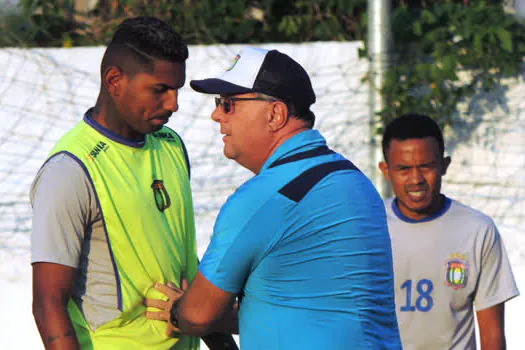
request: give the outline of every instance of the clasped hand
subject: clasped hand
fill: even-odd
[[[157,299],[152,299],[146,298],[143,303],[148,307],[158,308],[161,311],[146,311],[145,315],[148,319],[166,321],[168,322],[167,335],[171,336],[174,331],[180,333],[180,329],[171,323],[171,310],[176,301],[182,297],[188,285],[187,280],[183,279],[181,285],[182,289],[178,288],[171,282],[167,282],[166,284],[156,282],[153,287],[168,297],[168,301]]]

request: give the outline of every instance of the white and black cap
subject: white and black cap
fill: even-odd
[[[310,79],[304,68],[298,63],[287,55],[276,50],[268,50],[252,47],[244,47],[236,56],[230,68],[223,72],[218,77],[200,80],[191,80],[190,85],[195,91],[208,94],[231,95],[250,93],[262,93],[293,104],[297,108],[301,111],[308,111],[310,106],[317,100],[312,87]]]

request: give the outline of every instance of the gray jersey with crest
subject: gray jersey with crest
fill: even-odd
[[[385,201],[389,229],[393,247],[396,309],[403,346],[405,350],[423,349],[428,350],[459,349],[476,349],[475,326],[474,312],[482,310],[506,301],[519,294],[512,272],[508,257],[500,235],[491,218],[454,200],[447,198],[443,209],[430,217],[417,221],[408,218],[399,211],[395,200],[389,199]]]

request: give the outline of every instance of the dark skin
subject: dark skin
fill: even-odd
[[[172,113],[178,110],[178,91],[185,83],[185,64],[181,63],[158,60],[153,62],[152,69],[143,71],[136,69],[128,73],[120,66],[108,66],[103,70],[101,90],[91,118],[103,126],[123,137],[132,140],[143,139],[145,134],[159,130],[168,120]],[[33,263],[33,314],[46,350],[57,350],[62,349],[75,350],[80,348],[67,308],[77,270],[76,268],[47,262]]]
[[[450,157],[445,157],[440,153],[437,140],[433,136],[420,139],[394,140],[390,143],[386,161],[379,164],[381,170],[387,180],[391,182],[401,212],[408,217],[417,220],[423,219],[442,209],[444,202],[440,192],[442,180],[451,161]],[[506,349],[504,330],[504,302],[477,312],[477,316],[482,350],[502,350]]]
[[[133,71],[128,74],[121,67],[115,66],[107,67],[104,71],[103,86],[92,115],[93,119],[103,126],[124,137],[133,140],[143,138],[144,134],[155,132],[168,122],[171,115],[178,110],[178,90],[185,84],[185,64],[158,60],[151,71],[135,71],[139,68],[134,67]]]
[[[476,314],[480,331],[480,341],[482,350],[506,350],[506,342],[504,330],[504,302],[491,307],[477,312]]]
[[[75,350],[80,348],[74,329],[67,310],[67,306],[72,290],[72,285],[76,272],[75,268],[53,263],[36,263],[32,265],[33,273],[33,314],[45,348],[51,350],[57,350],[64,349]]]

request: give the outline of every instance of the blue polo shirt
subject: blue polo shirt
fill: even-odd
[[[259,349],[401,349],[394,304],[392,252],[383,202],[369,179],[344,157],[328,149],[325,139],[316,130],[309,130],[294,136],[281,145],[267,161],[259,174],[242,185],[224,204],[216,221],[211,242],[199,266],[200,270],[211,283],[225,291],[242,295],[239,318],[240,341],[242,350]]]

